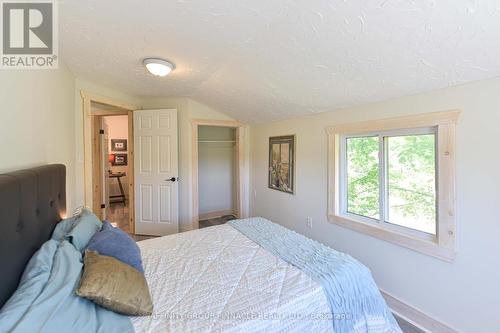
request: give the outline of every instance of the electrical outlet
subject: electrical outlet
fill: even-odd
[[[311,217],[307,217],[306,220],[306,225],[308,228],[312,228],[312,225],[313,221]]]

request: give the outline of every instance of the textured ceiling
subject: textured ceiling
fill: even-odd
[[[353,0],[349,1],[305,0],[300,1],[268,0],[169,1],[153,0],[145,1],[61,0],[60,5],[60,51],[62,59],[76,76],[101,83],[138,96],[189,96],[237,119],[247,122],[265,122],[392,98],[500,75],[500,1],[430,0],[400,1],[382,0]],[[143,58],[154,56],[168,59],[176,64],[177,69],[165,78],[156,78],[147,73],[141,62]]]

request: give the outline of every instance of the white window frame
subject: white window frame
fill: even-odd
[[[343,124],[327,127],[328,141],[328,220],[332,223],[429,255],[448,261],[453,261],[456,254],[455,247],[456,228],[455,223],[455,132],[460,110],[437,112],[355,123]],[[346,139],[350,137],[377,136],[391,136],[435,133],[436,146],[436,235],[431,234],[382,221],[385,214],[380,214],[380,220],[354,214],[347,211],[346,193],[345,146]],[[385,209],[384,186],[382,180],[385,166],[381,163],[380,178],[380,212]],[[379,153],[387,151],[380,146]],[[381,162],[385,160],[382,156],[378,156]],[[384,145],[384,140],[379,140],[380,145]]]

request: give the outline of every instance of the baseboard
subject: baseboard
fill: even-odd
[[[426,332],[433,333],[458,333],[458,331],[435,319],[427,315],[421,311],[405,303],[384,291],[380,290],[382,295],[386,301],[390,309],[397,315],[412,324]]]
[[[180,233],[189,231],[194,230],[190,227],[184,228],[180,227],[178,232]]]
[[[232,209],[230,210],[212,211],[213,212],[201,213],[199,215],[199,221],[204,220],[221,217],[227,215],[236,215],[234,211]]]

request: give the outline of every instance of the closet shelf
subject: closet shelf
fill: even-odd
[[[234,143],[237,141],[233,140],[200,140],[197,142],[202,143]]]

